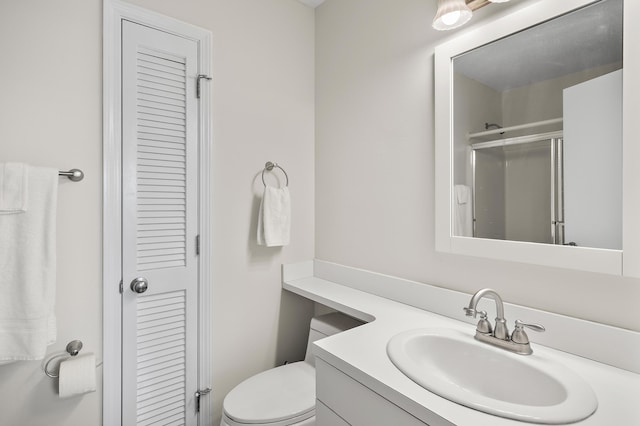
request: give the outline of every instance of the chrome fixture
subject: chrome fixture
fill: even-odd
[[[57,175],[62,176],[68,177],[71,181],[78,182],[84,179],[84,174],[82,170],[78,169],[72,169],[68,171],[59,171]]]
[[[211,81],[212,77],[203,74],[199,74],[196,79],[196,96],[199,100],[201,97],[201,80],[203,79],[207,81]]]
[[[493,290],[488,288],[480,290],[473,295],[468,307],[464,308],[467,316],[472,316],[475,318],[478,312],[476,310],[477,305],[481,298],[488,295],[492,296],[495,301],[497,314],[495,321],[496,323],[493,333],[489,332],[494,338],[502,340],[509,340],[509,334],[504,316],[504,311],[503,302],[500,296]],[[486,312],[481,311],[481,318],[480,322],[486,321]],[[483,335],[488,333],[484,332]]]
[[[286,183],[285,186],[289,187],[289,180],[288,175],[285,170],[281,166],[276,163],[274,163],[269,161],[265,163],[265,166],[262,172],[262,181],[265,187],[267,186],[266,181],[265,183],[264,175],[266,171],[273,171],[274,168],[277,168],[281,170],[284,175],[286,179]]]
[[[543,325],[535,324],[528,324],[518,320],[515,321],[515,329],[511,335],[509,334],[504,316],[504,307],[502,299],[495,290],[487,288],[480,290],[473,295],[468,306],[463,308],[467,316],[473,316],[475,319],[478,313],[481,317],[476,328],[475,339],[521,355],[529,355],[533,352],[530,346],[529,338],[524,330],[525,327],[538,332],[546,331]],[[496,304],[496,313],[495,326],[493,330],[490,323],[487,319],[487,311],[477,311],[477,303],[485,296],[489,296],[493,298]]]
[[[143,293],[148,290],[149,283],[147,279],[143,277],[137,277],[139,278],[135,278],[130,284],[130,287],[132,291],[139,294]]]
[[[73,340],[68,343],[66,347],[66,353],[59,353],[51,355],[46,358],[45,359],[43,367],[44,372],[48,377],[53,378],[59,378],[59,371],[60,363],[65,360],[78,355],[80,351],[83,347],[83,342],[79,340]],[[53,365],[57,364],[54,371],[52,371],[50,365],[54,361],[58,362]],[[96,368],[102,366],[102,361],[96,364]]]
[[[44,365],[43,369],[46,375],[51,378],[59,378],[59,372],[51,372],[49,366],[51,362],[59,358],[64,358],[77,356],[83,346],[82,341],[78,340],[73,340],[66,345],[66,351],[68,355],[64,354],[58,354],[50,357]]]

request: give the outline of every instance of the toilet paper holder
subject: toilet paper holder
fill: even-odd
[[[66,349],[66,354],[62,353],[51,356],[47,361],[44,366],[44,372],[48,377],[55,378],[59,378],[59,372],[51,372],[49,368],[50,363],[55,360],[61,358],[65,358],[73,357],[78,355],[83,346],[82,341],[78,340],[73,340],[67,344]],[[103,363],[98,363],[96,367],[100,366]]]

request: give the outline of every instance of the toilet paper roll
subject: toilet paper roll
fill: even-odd
[[[96,366],[95,355],[91,353],[87,353],[66,359],[60,363],[59,374],[59,394],[60,398],[64,398],[96,391]]]

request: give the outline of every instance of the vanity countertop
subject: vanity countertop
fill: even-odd
[[[475,330],[474,326],[469,324],[317,277],[307,277],[292,280],[285,277],[282,288],[367,322],[367,324],[314,343],[314,354],[427,424],[437,416],[461,426],[468,425],[514,426],[528,423],[498,417],[461,406],[426,390],[408,378],[393,365],[387,356],[386,347],[389,340],[395,335],[406,330],[421,328],[443,327],[463,331],[473,341]],[[640,375],[635,373],[533,343],[534,357],[544,357],[562,364],[579,375],[589,383],[595,392],[598,400],[598,408],[593,415],[576,424],[583,426],[640,425],[640,406],[637,399],[640,394]]]

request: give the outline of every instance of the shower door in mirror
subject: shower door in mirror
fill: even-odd
[[[453,236],[461,236],[558,245],[567,244],[585,247],[622,250],[622,136],[623,0],[601,0],[458,55],[452,59],[453,167]]]
[[[561,132],[550,133],[474,144],[471,146],[472,164],[472,203],[471,228],[473,237],[554,244],[564,244],[562,146]],[[461,204],[456,204],[456,209],[460,208]]]

